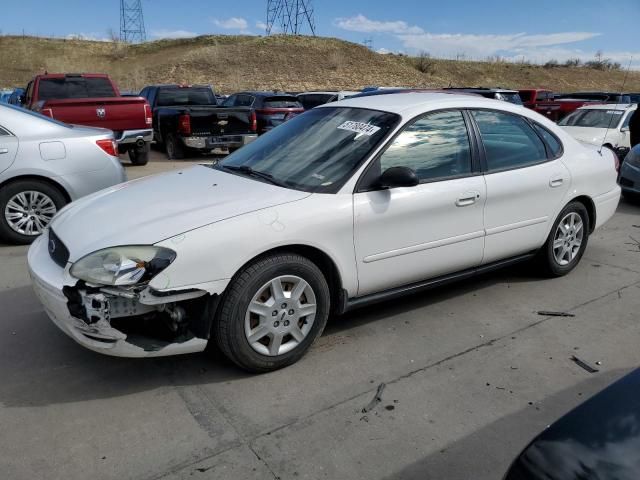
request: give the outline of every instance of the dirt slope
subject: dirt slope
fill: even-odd
[[[298,91],[320,89],[358,89],[368,85],[418,86],[428,87],[455,86],[500,86],[513,88],[544,87],[559,91],[582,90],[621,90],[624,72],[605,72],[581,68],[563,68],[547,69],[535,65],[444,60],[431,60],[426,74],[416,69],[414,59],[400,56],[377,54],[359,45],[332,38],[272,36],[268,37],[215,35],[190,39],[164,40],[129,46],[118,43],[8,36],[0,37],[0,86],[22,86],[37,72],[106,72],[113,76],[122,89],[138,90],[146,84],[163,82],[212,83],[219,92],[227,93],[244,89],[277,89]],[[630,72],[625,91],[640,91],[640,72]]]

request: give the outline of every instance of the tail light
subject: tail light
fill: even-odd
[[[187,136],[191,135],[191,122],[190,115],[188,114],[183,114],[179,116],[178,123],[178,131],[179,133]]]
[[[250,129],[252,132],[256,132],[257,130],[257,116],[255,111],[251,111],[249,119],[250,125]]]
[[[116,141],[112,139],[103,139],[101,140],[97,140],[96,143],[105,153],[111,156],[118,156],[118,147]]]
[[[41,109],[40,112],[41,114],[51,118],[53,118],[52,108],[45,108],[43,109]]]
[[[145,120],[147,125],[152,125],[152,114],[150,105],[147,103],[145,103],[144,106]]]

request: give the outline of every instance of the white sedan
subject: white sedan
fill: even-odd
[[[620,153],[622,159],[631,148],[630,141],[629,123],[637,107],[633,104],[604,104],[602,105],[587,105],[576,110],[558,122],[564,130],[579,141],[599,147],[604,145]]]
[[[566,274],[576,266],[585,251],[589,235],[614,214],[620,197],[613,152],[586,148],[536,112],[505,102],[448,93],[403,93],[350,99],[314,109],[282,125],[213,166],[198,166],[129,182],[76,201],[55,216],[48,231],[31,246],[28,259],[34,287],[48,315],[67,334],[90,350],[117,356],[157,356],[202,351],[211,340],[238,366],[256,373],[280,368],[299,360],[324,329],[328,316],[531,258],[552,277]]]

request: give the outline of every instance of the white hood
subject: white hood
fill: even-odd
[[[612,144],[613,146],[617,146],[622,141],[624,144],[624,139],[622,138],[619,130],[612,128],[608,130],[604,128],[581,127],[569,126],[560,127],[578,141],[600,147],[605,140],[605,131],[606,133],[606,143]]]
[[[120,245],[154,244],[179,234],[232,217],[305,198],[309,193],[283,188],[203,166],[195,166],[188,169],[142,178],[106,189],[72,203],[58,214],[51,223],[51,227],[70,251],[69,261],[73,262],[86,255],[102,248]]]

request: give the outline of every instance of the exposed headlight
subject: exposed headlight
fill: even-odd
[[[71,275],[87,282],[102,285],[116,285],[120,286],[133,285],[147,282],[171,264],[176,257],[176,252],[166,248],[153,246],[122,246],[99,250],[84,257],[73,264],[70,271]]]

